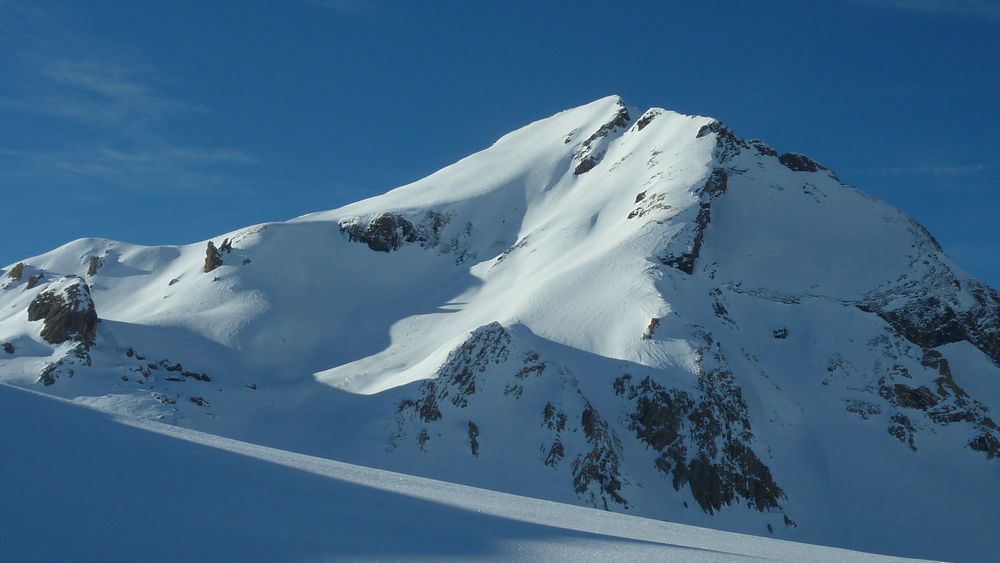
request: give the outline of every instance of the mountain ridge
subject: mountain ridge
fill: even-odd
[[[915,556],[987,553],[995,547],[981,536],[998,520],[987,507],[998,498],[968,492],[995,481],[1000,434],[990,411],[1000,407],[1000,295],[953,264],[927,230],[901,212],[840,182],[835,174],[807,156],[775,151],[761,141],[740,139],[718,120],[653,108],[635,116],[616,95],[532,123],[425,179],[338,209],[241,229],[201,243],[177,247],[142,247],[98,239],[82,239],[4,270],[0,302],[0,341],[15,349],[0,359],[0,379],[114,410],[251,441],[514,492],[728,529]],[[45,293],[78,278],[86,288],[100,322],[93,341],[51,341],[25,312]],[[948,484],[972,515],[958,523],[930,513],[946,459],[964,480]],[[891,506],[913,516],[900,522],[885,512],[890,477],[927,496],[893,499]],[[837,517],[859,506],[866,512],[847,524]],[[877,535],[891,524],[899,533]]]

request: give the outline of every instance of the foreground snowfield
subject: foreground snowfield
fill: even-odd
[[[287,452],[147,421],[109,414],[0,384],[0,443],[5,448],[0,466],[0,559],[11,561],[143,561],[494,560],[549,561],[743,561],[750,559],[789,561],[887,561],[892,559],[861,553],[703,529],[499,493]]]

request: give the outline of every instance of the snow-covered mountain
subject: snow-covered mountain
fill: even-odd
[[[0,380],[107,409],[264,445],[514,493],[702,526],[897,555],[957,559],[989,559],[1000,547],[1000,429],[991,417],[1000,406],[1000,293],[962,272],[923,227],[901,212],[840,182],[834,173],[802,154],[779,153],[760,141],[741,139],[716,120],[653,108],[641,113],[611,96],[528,125],[423,180],[336,210],[243,229],[192,245],[149,247],[85,238],[3,269],[0,300]]]

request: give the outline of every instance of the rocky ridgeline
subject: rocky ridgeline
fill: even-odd
[[[728,165],[745,151],[752,151],[756,156],[775,159],[783,166],[795,172],[824,172],[833,175],[828,168],[801,154],[788,152],[779,155],[775,150],[759,139],[746,140],[737,136],[726,126],[722,122],[715,120],[701,128],[695,137],[700,138],[714,134],[715,140],[715,146],[713,150],[713,159],[720,165]]]
[[[659,454],[655,462],[657,469],[670,478],[675,491],[687,487],[703,511],[712,513],[736,502],[743,502],[760,511],[779,509],[784,493],[773,477],[769,468],[753,450],[754,439],[746,405],[742,398],[742,393],[717,344],[705,333],[705,346],[699,353],[699,374],[696,392],[668,388],[647,377],[637,381],[629,374],[622,375],[614,381],[614,392],[630,402],[628,410],[629,429],[635,432],[635,437]]]
[[[592,134],[582,143],[573,156],[573,174],[579,176],[595,168],[602,161],[613,132],[627,128],[631,121],[629,113],[623,101],[618,99],[618,110],[614,117]]]
[[[538,462],[557,470],[564,466],[564,458],[569,459],[568,485],[589,505],[609,509],[613,503],[627,508],[628,502],[621,494],[623,485],[620,441],[614,430],[586,400],[570,374],[565,370],[544,362],[536,352],[519,352],[510,332],[495,321],[474,331],[464,343],[451,353],[434,378],[419,385],[419,398],[402,400],[397,407],[397,429],[391,440],[394,448],[412,437],[422,451],[439,451],[433,444],[440,440],[444,445],[455,442],[447,434],[457,427],[452,422],[464,417],[468,420],[468,454],[476,456],[491,446],[482,432],[483,422],[469,418],[489,403],[491,411],[504,413],[512,423],[518,418],[519,402],[531,400],[544,402],[544,407],[537,410],[533,431],[547,430],[539,446],[542,454]]]
[[[921,279],[903,280],[900,284],[874,292],[857,305],[863,310],[877,314],[902,336],[917,346],[931,348],[957,342],[968,341],[989,356],[996,364],[1000,366],[1000,292],[974,280],[967,281],[964,288],[953,272],[939,260],[935,260]]]
[[[697,504],[708,514],[739,501],[761,511],[780,510],[784,493],[753,448],[754,440],[745,402],[719,349],[705,333],[703,368],[696,390],[671,389],[647,376],[639,379],[625,373],[614,380],[607,391],[618,398],[618,410],[602,414],[585,395],[569,368],[547,361],[534,351],[526,351],[501,324],[493,323],[475,330],[461,346],[451,353],[434,378],[419,384],[417,397],[400,401],[397,413],[397,429],[391,440],[395,448],[413,439],[421,450],[439,455],[459,455],[447,450],[468,429],[467,455],[477,456],[493,447],[488,434],[496,429],[475,418],[486,411],[507,420],[505,431],[540,440],[538,463],[566,473],[567,483],[584,503],[600,508],[630,507],[632,495],[651,494],[648,483],[644,492],[631,487],[630,466],[649,462],[645,459],[626,459],[622,440],[638,440],[642,448],[656,453],[655,467],[675,491],[688,490]],[[521,409],[530,404],[542,404],[533,420],[522,420]]]
[[[851,374],[851,380],[865,379],[865,389],[878,397],[868,401],[848,401],[848,410],[867,420],[877,416],[886,418],[888,432],[915,451],[918,447],[920,429],[936,425],[967,424],[973,429],[974,438],[967,445],[991,458],[1000,456],[1000,435],[986,408],[967,394],[953,379],[947,359],[933,349],[942,345],[966,341],[979,349],[1000,366],[1000,293],[974,279],[962,282],[949,265],[938,242],[920,225],[911,219],[904,219],[916,243],[910,258],[911,274],[878,288],[856,302],[844,302],[866,312],[876,314],[890,326],[896,340],[904,341],[891,349],[883,343],[872,346],[872,350],[886,355],[886,362],[879,363],[867,374]],[[720,122],[714,121],[700,130],[696,137],[714,136],[713,159],[716,165],[696,192],[700,200],[697,210],[687,210],[691,217],[675,217],[686,225],[670,242],[660,257],[660,263],[693,275],[706,228],[710,222],[712,202],[726,193],[730,175],[743,173],[731,164],[748,151],[754,159],[774,158],[783,166],[795,172],[826,174],[836,178],[827,168],[804,155],[793,153],[780,154],[758,140],[742,140]],[[658,206],[643,192],[636,197],[637,206],[628,218],[640,217]],[[720,299],[722,291],[715,287],[715,316],[735,327]],[[837,358],[832,358],[829,373],[842,373],[849,369]],[[932,380],[922,386],[910,380],[925,371]],[[658,320],[654,318],[643,338],[650,338]],[[897,362],[902,357],[908,357],[909,370]],[[799,297],[787,296],[784,302],[799,303]],[[787,329],[782,329],[781,338],[787,337]]]
[[[694,214],[693,220],[686,221],[685,226],[670,242],[668,247],[658,260],[664,265],[672,267],[691,275],[694,271],[694,267],[704,241],[705,231],[711,220],[711,211],[712,201],[724,194],[728,188],[728,172],[722,168],[714,168],[708,175],[696,192],[700,202],[696,209],[688,210],[688,214]],[[679,221],[684,219],[678,216]]]
[[[868,342],[868,348],[878,360],[869,367],[853,365],[838,355],[829,360],[822,384],[849,396],[867,395],[866,399],[855,398],[845,400],[845,409],[863,420],[874,422],[881,421],[887,432],[915,453],[920,449],[923,431],[935,432],[936,428],[958,425],[968,428],[972,439],[965,444],[972,450],[983,452],[989,460],[1000,456],[1000,428],[993,420],[987,407],[969,395],[955,380],[948,360],[939,351],[914,345],[899,335],[883,335]]]
[[[442,413],[438,405],[446,401],[459,408],[467,407],[470,399],[482,385],[481,376],[488,368],[508,361],[511,336],[498,322],[478,329],[457,349],[450,354],[445,364],[437,372],[437,378],[427,380],[420,385],[420,398],[413,400],[406,399],[398,405],[398,414],[415,415],[421,422],[428,423],[442,419]]]
[[[822,172],[833,175],[828,169],[804,155],[793,153],[779,154],[760,140],[745,140],[738,137],[720,121],[714,121],[700,128],[695,138],[714,136],[713,159],[715,165],[694,192],[699,201],[698,206],[685,211],[685,215],[677,215],[670,218],[685,224],[684,228],[673,237],[659,257],[660,263],[692,275],[704,241],[705,232],[712,219],[712,203],[727,192],[730,174],[740,174],[745,171],[733,166],[733,161],[748,151],[755,158],[774,159],[790,170],[798,172]],[[670,209],[667,205],[661,204],[662,194],[654,194],[649,200],[645,191],[638,194],[635,201],[637,207],[629,214],[628,219],[641,217],[654,209]],[[648,115],[639,121],[648,123],[655,115]]]

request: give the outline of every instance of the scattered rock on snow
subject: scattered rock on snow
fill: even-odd
[[[23,275],[25,267],[25,263],[21,262],[13,267],[8,273],[8,277],[16,281],[20,281]]]
[[[99,269],[103,264],[103,260],[97,256],[91,256],[88,261],[88,265],[87,276],[92,276],[96,275]]]
[[[38,286],[41,281],[43,280],[44,276],[43,272],[39,272],[29,277],[26,287],[27,290],[33,289],[33,288]]]
[[[203,272],[208,273],[223,265],[223,261],[220,253],[212,241],[207,241],[206,258],[204,263]]]
[[[660,318],[651,318],[649,323],[644,332],[641,338],[644,340],[648,340],[652,338],[660,322]]]
[[[474,422],[470,421],[468,423],[468,434],[470,442],[470,446],[472,455],[478,457],[479,449],[479,444],[478,440],[479,432],[478,426]]]

